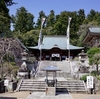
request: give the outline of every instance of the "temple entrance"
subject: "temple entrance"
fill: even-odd
[[[46,60],[50,60],[50,55],[46,55]]]
[[[62,62],[64,60],[66,60],[67,56],[63,55],[61,58]]]
[[[52,61],[60,61],[60,54],[52,54]]]

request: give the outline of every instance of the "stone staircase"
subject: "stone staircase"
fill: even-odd
[[[86,88],[84,82],[80,80],[67,80],[65,81],[57,81],[57,88],[56,86],[58,92],[59,91],[66,91],[66,90],[70,92],[86,92]],[[21,82],[19,87],[17,91],[36,91],[45,92],[46,85],[45,81],[41,80],[27,79],[23,79],[22,82]]]
[[[66,91],[66,90],[70,92],[86,92],[87,89],[86,89],[84,81],[78,80],[76,80],[72,79],[71,74],[71,68],[69,63],[67,62],[69,61],[55,61],[57,62],[53,61],[41,61],[37,70],[37,75],[35,79],[22,79],[19,84],[19,85],[16,91],[41,91],[45,92],[46,91],[46,87],[45,76],[46,76],[45,71],[43,71],[41,70],[48,66],[52,65],[58,68],[59,69],[61,69],[61,71],[57,72],[57,88],[56,86],[57,91]],[[68,79],[69,78],[71,79]]]
[[[57,77],[63,77],[67,78],[71,77],[71,68],[68,62],[69,61],[41,61],[41,64],[40,62],[39,67],[37,73],[37,77],[45,77],[46,74],[44,73],[46,72],[41,70],[48,66],[52,66],[51,65],[56,67],[62,71],[57,71]]]
[[[68,92],[86,92],[86,89],[84,81],[78,80],[68,80],[66,81],[61,81],[57,82],[57,87],[58,91],[63,90],[63,89],[66,90],[67,88]]]
[[[19,88],[15,91],[45,91],[45,87],[46,85],[45,81],[41,81],[30,79],[23,79],[21,82]]]

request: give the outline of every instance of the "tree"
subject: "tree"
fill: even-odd
[[[79,36],[77,34],[78,28],[79,30],[80,23],[78,19],[78,16],[76,11],[72,12],[70,16],[72,16],[71,24],[70,29],[70,37],[71,39],[70,40],[71,44],[76,45],[77,45],[77,40],[78,42]]]
[[[92,9],[91,9],[90,13],[88,14],[88,18],[91,22],[92,21],[96,13],[96,11]]]
[[[95,53],[93,56],[93,62],[96,66],[96,69],[98,75],[99,69],[98,71],[98,66],[100,63],[100,53]]]
[[[96,16],[96,11],[92,9],[91,10],[90,12],[87,16],[89,22],[94,20],[95,14]]]
[[[87,23],[93,22],[97,23],[98,26],[100,26],[100,20],[99,22],[100,18],[100,12],[96,11],[92,9],[89,14],[88,13],[86,20],[85,18],[84,23],[89,24]]]
[[[19,31],[20,33],[24,33],[28,31],[29,31],[34,28],[34,23],[33,19],[34,21],[34,16],[30,13],[23,7],[22,7],[18,9],[17,10],[15,17],[13,14],[12,17],[12,22],[14,27],[14,31]]]
[[[0,66],[1,76],[2,76],[4,75],[2,74],[8,72],[7,70],[6,72],[4,71],[5,69],[3,68],[7,67],[6,70],[8,69],[9,69],[9,71],[9,73],[12,73],[10,72],[14,70],[14,67],[11,66],[15,66],[14,63],[19,61],[21,58],[21,53],[22,53],[24,49],[23,49],[19,40],[18,39],[8,38],[0,38]],[[16,66],[15,69],[17,68]]]
[[[78,12],[78,15],[79,25],[82,25],[83,21],[84,23],[85,18],[85,14],[84,9],[80,9]]]
[[[79,46],[83,46],[82,41],[86,34],[87,29],[88,31],[89,26],[86,24],[82,24],[81,26],[80,24],[79,31],[78,29],[77,34],[79,37],[77,45]]]
[[[45,26],[49,27],[53,26],[55,22],[55,14],[54,10],[51,10],[49,15],[47,17],[47,25]]]
[[[96,65],[96,70],[98,75],[98,66],[100,63],[100,48],[94,47],[90,49],[87,51],[87,52],[89,59],[89,64],[92,65]]]
[[[76,32],[78,31],[80,23],[79,25],[79,23],[78,16],[76,11],[72,12],[64,11],[60,13],[61,14],[56,17],[56,21],[53,27],[52,32],[53,35],[66,35],[68,23],[68,17],[72,17],[72,19],[70,25],[70,37],[71,39],[70,40],[71,44],[77,45],[77,42],[78,36]]]
[[[29,31],[21,36],[22,41],[24,45],[28,47],[31,46],[36,46],[38,41],[38,38],[39,34],[38,36],[39,30],[32,30],[30,31]]]
[[[55,23],[52,31],[53,33],[53,35],[66,35],[67,24],[68,22],[69,12],[65,11],[61,12],[61,14],[59,15],[59,19],[58,17]]]
[[[6,34],[10,32],[10,19],[9,10],[6,5],[4,1],[5,0],[0,0],[0,34]]]
[[[13,2],[13,0],[3,0],[7,6],[11,6],[12,5],[17,3]]]

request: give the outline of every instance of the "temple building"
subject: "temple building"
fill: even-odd
[[[100,47],[100,27],[90,27],[92,28],[88,28],[88,30],[83,40],[83,44],[87,44],[87,46],[92,47]]]
[[[42,60],[45,60],[58,61],[66,60],[66,58],[69,58],[68,53],[70,53],[70,58],[73,58],[79,54],[83,48],[84,47],[72,46],[74,45],[69,45],[69,50],[67,46],[67,41],[66,36],[44,36],[43,39],[41,46],[41,51],[40,51],[38,46],[31,47],[27,48],[34,54],[39,61],[40,56]]]

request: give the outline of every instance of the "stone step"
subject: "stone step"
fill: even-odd
[[[22,86],[44,86],[46,84],[23,84],[22,82]]]
[[[20,91],[43,91],[44,93],[45,89],[40,89],[28,88],[21,88]]]
[[[81,91],[86,91],[85,88],[83,81],[78,80],[80,81],[72,80],[69,80],[65,81],[57,81],[57,87],[56,88],[61,90],[62,91],[64,89],[66,89],[71,92],[81,92],[79,91],[83,92]],[[22,91],[26,91],[24,90],[29,91],[27,90],[32,91],[45,91],[46,87],[46,85],[45,81],[35,81],[34,83],[34,80],[26,80],[24,79],[21,84],[20,87],[20,89],[18,90]]]
[[[81,85],[69,85],[71,86],[67,85],[58,85],[57,83],[57,87],[60,87],[58,86],[63,87],[78,87],[76,88],[80,87],[84,87],[84,85],[79,86]]]
[[[46,87],[44,86],[22,86],[19,88],[35,88],[44,89]]]

